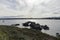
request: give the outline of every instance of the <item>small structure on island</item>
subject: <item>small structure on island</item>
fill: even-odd
[[[60,34],[58,33],[56,33],[56,37],[59,38],[60,38]]]

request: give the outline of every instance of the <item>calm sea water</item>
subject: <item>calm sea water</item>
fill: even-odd
[[[42,25],[48,25],[50,29],[51,30],[42,30],[42,32],[47,33],[47,34],[55,36],[57,34],[55,33],[60,33],[60,20],[4,20],[4,23],[1,19],[0,21],[0,25],[7,25],[16,24],[16,23],[21,25],[17,27],[24,28],[24,26],[22,26],[22,22],[23,23],[27,21],[33,21]]]

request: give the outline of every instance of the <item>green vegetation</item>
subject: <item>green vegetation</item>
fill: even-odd
[[[41,32],[37,30],[24,28],[20,28],[12,26],[2,25],[0,25],[0,40],[59,40],[57,38],[49,35]]]

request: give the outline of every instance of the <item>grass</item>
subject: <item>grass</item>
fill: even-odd
[[[0,40],[60,40],[55,37],[49,35],[41,32],[41,31],[30,29],[24,28],[20,28],[12,26],[2,25],[0,25]]]

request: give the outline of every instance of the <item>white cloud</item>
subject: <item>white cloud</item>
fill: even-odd
[[[42,17],[55,16],[59,16],[60,10],[60,0],[0,0],[0,15],[3,16],[7,16],[8,14],[8,16],[21,15],[27,15],[27,17]],[[53,14],[56,12],[58,14]]]

